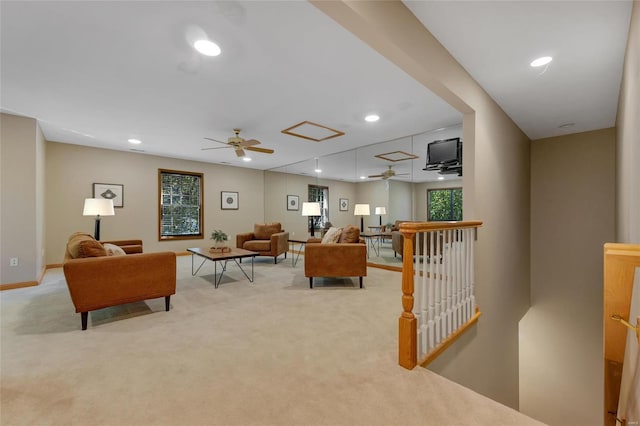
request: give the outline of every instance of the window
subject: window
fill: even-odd
[[[329,221],[329,198],[329,193],[328,195],[329,188],[325,186],[311,185],[311,183],[308,187],[308,200],[311,202],[319,202],[321,209],[321,216],[317,217],[312,217],[314,224],[314,229],[320,229],[324,228]],[[309,229],[310,232],[310,226]]]
[[[160,203],[159,220],[159,240],[182,239],[190,239],[203,238],[203,204],[202,200],[203,188],[203,174],[159,169],[159,189]]]
[[[428,210],[428,221],[461,221],[463,216],[462,213],[462,188],[450,188],[448,189],[431,189],[427,190]]]

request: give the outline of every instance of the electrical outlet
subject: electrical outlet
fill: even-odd
[[[10,266],[15,267],[13,266],[18,266],[18,258],[16,257],[12,258],[10,258]]]

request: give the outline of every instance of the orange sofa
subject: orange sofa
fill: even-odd
[[[260,256],[273,256],[276,264],[278,256],[284,253],[284,259],[287,257],[289,233],[284,231],[281,227],[281,224],[277,222],[271,223],[259,223],[254,225],[254,231],[236,235],[236,247],[251,251],[258,252]]]
[[[170,296],[176,293],[176,254],[172,252],[142,253],[142,240],[126,240],[109,242],[133,254],[119,255],[107,255],[103,243],[98,242],[88,234],[75,233],[68,240],[63,269],[71,298],[77,312],[81,313],[82,331],[87,329],[88,312],[107,307],[161,297],[165,297],[165,310],[170,311]]]
[[[367,253],[366,245],[363,240],[359,238],[359,228],[352,226],[348,226],[343,229],[339,240],[334,243],[322,243],[322,240],[313,238],[308,240],[304,250],[305,272],[305,276],[309,278],[309,286],[313,289],[313,277],[345,277],[358,276],[360,289],[363,287],[363,277],[367,275],[367,267],[366,263]]]

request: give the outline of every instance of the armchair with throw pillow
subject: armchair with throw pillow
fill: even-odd
[[[282,230],[281,224],[277,222],[272,223],[259,223],[254,225],[254,231],[236,235],[236,247],[251,251],[258,252],[260,256],[273,256],[277,265],[277,257],[284,252],[284,259],[287,257],[289,233]]]
[[[69,237],[64,258],[63,269],[67,284],[76,312],[81,313],[82,330],[87,330],[88,312],[107,307],[161,297],[165,297],[165,310],[169,312],[170,296],[176,293],[176,253],[170,252],[142,253],[142,240],[126,240],[101,243],[86,233],[76,232]]]
[[[363,285],[363,277],[367,275],[366,254],[366,245],[360,238],[360,231],[358,227],[350,225],[343,228],[330,228],[325,234],[322,240],[313,238],[308,240],[304,250],[305,270],[305,276],[309,278],[309,286],[313,289],[313,277],[345,277],[358,276],[360,289]]]

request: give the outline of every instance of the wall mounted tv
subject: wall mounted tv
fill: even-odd
[[[450,138],[452,139],[440,140],[432,142],[427,145],[427,166],[447,165],[462,164],[462,141],[458,138]]]
[[[427,161],[424,170],[429,171],[438,171],[439,174],[456,174],[462,177],[462,142],[459,137],[450,139],[434,141],[427,145]]]

